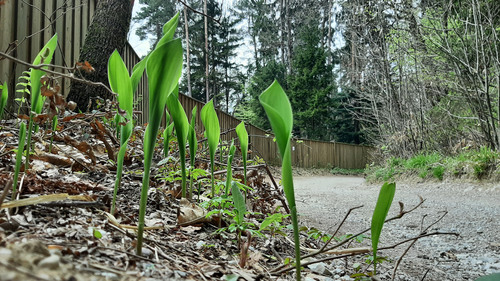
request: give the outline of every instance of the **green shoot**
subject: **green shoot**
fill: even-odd
[[[33,127],[33,112],[40,115],[45,99],[46,98],[41,96],[41,77],[47,73],[42,70],[35,69],[31,69],[29,74],[31,83],[31,108],[29,124],[28,131],[28,136],[26,150],[26,155],[25,170],[29,169],[30,148],[31,144],[31,138]],[[46,64],[50,64],[55,50],[57,46],[57,34],[55,34],[46,44],[39,53],[34,60],[33,65]]]
[[[293,126],[293,118],[291,106],[288,98],[282,88],[276,80],[272,85],[262,93],[259,97],[260,102],[264,108],[268,117],[278,145],[282,161],[282,183],[285,195],[290,208],[294,233],[295,250],[296,260],[297,280],[301,280],[300,249],[300,245],[298,223],[294,191],[291,161],[291,134]]]
[[[215,154],[220,138],[220,126],[216,112],[213,103],[213,99],[202,108],[201,113],[201,119],[206,131],[206,136],[208,140],[210,159],[212,186],[211,196],[214,197],[215,195],[215,190],[214,167],[214,162]]]
[[[244,180],[243,184],[247,186],[247,162],[248,144],[249,142],[247,130],[246,130],[244,122],[241,122],[235,129],[237,134],[240,141],[240,145],[244,170]],[[245,202],[246,200],[246,191],[245,193]]]
[[[141,193],[138,228],[137,249],[137,254],[141,255],[142,251],[143,235],[145,223],[145,217],[149,185],[151,164],[157,135],[167,100],[168,95],[176,88],[182,72],[182,63],[183,57],[181,39],[172,39],[178,22],[179,12],[164,26],[164,35],[154,50],[148,57],[146,64],[146,70],[148,78],[149,88],[149,123],[146,129],[144,140],[144,172]]]
[[[7,103],[8,95],[8,85],[5,81],[3,85],[0,85],[2,90],[2,93],[0,97],[0,121],[3,117],[4,110],[5,108]]]
[[[190,200],[192,198],[193,188],[193,179],[192,172],[195,167],[195,160],[197,149],[197,139],[196,135],[195,126],[197,110],[197,106],[195,106],[192,111],[191,119],[189,128],[188,137],[189,146],[190,154],[190,187],[189,196]]]
[[[17,189],[18,178],[21,166],[22,166],[22,156],[23,154],[26,135],[26,125],[25,123],[21,123],[20,128],[19,139],[19,143],[16,155],[16,161],[15,172],[14,176],[13,185],[12,200],[14,200]]]
[[[384,183],[381,188],[372,219],[371,228],[371,236],[373,252],[374,274],[376,276],[377,253],[377,249],[379,240],[383,225],[393,200],[395,192],[396,187],[395,183]]]
[[[50,154],[52,150],[53,140],[54,136],[57,129],[58,123],[58,119],[57,115],[54,115],[52,122],[52,134],[49,147],[49,152]]]
[[[234,144],[234,139],[231,143],[228,155],[227,163],[226,182],[226,188],[225,192],[226,196],[228,196],[229,190],[232,180],[232,163],[234,156],[236,148]]]
[[[178,98],[178,87],[173,93],[168,96],[167,101],[167,106],[171,113],[176,133],[178,143],[179,151],[179,156],[181,164],[182,182],[182,197],[186,199],[186,181],[187,177],[186,172],[186,143],[190,126],[185,112]]]
[[[167,158],[169,153],[170,146],[170,142],[174,126],[174,125],[172,122],[170,114],[169,115],[168,110],[165,110],[166,117],[165,118],[167,125],[163,132],[163,136],[164,142],[163,140],[164,152],[164,157]]]
[[[114,215],[116,208],[116,200],[117,192],[120,186],[123,168],[123,163],[126,152],[128,140],[132,134],[133,128],[133,124],[132,120],[133,114],[133,94],[132,83],[126,66],[117,50],[115,50],[110,57],[108,63],[108,77],[110,86],[113,91],[118,94],[118,99],[119,107],[117,116],[120,121],[117,127],[117,131],[120,130],[120,149],[117,158],[117,176],[115,182],[111,211]],[[124,111],[124,113],[120,113],[120,109]],[[121,125],[122,121],[126,124]],[[125,115],[124,119],[121,114]]]

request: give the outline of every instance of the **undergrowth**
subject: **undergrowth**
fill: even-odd
[[[500,176],[500,169],[498,169],[498,160],[500,157],[500,152],[492,150],[487,147],[482,147],[477,150],[466,150],[456,155],[450,156],[444,156],[437,153],[423,153],[412,157],[408,159],[393,157],[388,158],[383,165],[370,165],[365,170],[367,181],[374,182],[385,181],[397,178],[401,178],[415,176],[425,180],[435,179],[441,181],[445,178],[465,178],[483,180]]]

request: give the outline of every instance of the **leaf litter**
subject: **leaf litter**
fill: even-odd
[[[136,230],[142,174],[142,143],[143,127],[136,127],[130,142],[125,162],[125,171],[118,195],[118,211],[114,214],[109,213],[116,168],[114,158],[119,147],[110,125],[102,123],[107,114],[74,114],[67,111],[65,117],[60,119],[60,126],[53,138],[53,148],[50,153],[48,147],[52,133],[49,129],[43,130],[47,117],[36,119],[42,129],[34,135],[35,147],[29,170],[22,173],[16,199],[11,201],[5,199],[0,217],[0,266],[9,273],[0,275],[0,280],[213,280],[239,278],[243,280],[271,279],[269,269],[281,264],[274,252],[279,251],[281,256],[293,256],[293,246],[284,240],[272,238],[268,235],[256,239],[242,238],[249,249],[245,268],[239,267],[240,253],[236,234],[225,232],[215,234],[219,225],[226,226],[229,222],[216,216],[206,217],[207,211],[199,206],[196,199],[209,200],[195,190],[193,200],[180,199],[180,179],[166,179],[160,176],[166,169],[178,169],[178,153],[168,161],[153,169],[146,221],[147,231],[143,256],[135,256]],[[248,181],[252,189],[249,195],[248,209],[255,213],[246,216],[248,220],[255,222],[264,218],[264,214],[273,213],[284,203],[282,191],[271,185],[262,163],[259,168],[248,171]],[[17,121],[10,120],[1,122],[0,147],[0,189],[10,192],[15,162],[15,153],[18,138]],[[207,150],[199,149],[195,168],[208,170]],[[235,171],[234,178],[244,179],[241,171]],[[198,182],[208,185],[209,181],[200,177]],[[221,181],[225,176],[221,173],[217,176]],[[157,157],[154,162],[159,163],[162,159]],[[273,250],[269,249],[273,239]]]

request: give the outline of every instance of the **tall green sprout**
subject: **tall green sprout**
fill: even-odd
[[[379,195],[374,211],[372,219],[371,228],[371,240],[372,242],[373,254],[374,274],[376,274],[377,256],[377,252],[378,244],[381,232],[387,215],[393,200],[395,192],[396,187],[395,183],[384,183],[380,190]]]
[[[187,177],[186,172],[186,143],[190,126],[185,112],[178,98],[178,87],[173,93],[168,96],[167,101],[167,106],[171,113],[174,125],[178,143],[179,151],[179,156],[181,164],[182,186],[182,197],[185,198],[186,196],[186,181]]]
[[[241,122],[235,129],[237,134],[240,141],[240,145],[242,156],[244,171],[244,185],[247,185],[247,164],[248,144],[249,142],[247,130],[246,130],[244,122]],[[245,202],[246,200],[246,190],[245,192]]]
[[[132,82],[125,64],[117,50],[115,50],[110,57],[108,63],[108,79],[112,91],[118,94],[118,99],[119,107],[118,111],[122,110],[124,111],[125,119],[121,115],[119,111],[118,115],[119,123],[126,122],[124,125],[118,125],[116,129],[120,131],[120,149],[117,158],[117,175],[114,188],[111,212],[113,214],[116,209],[116,200],[117,192],[120,186],[123,168],[123,163],[126,152],[128,140],[132,134],[133,128],[133,124],[132,120],[133,114],[133,93]]]
[[[197,112],[197,106],[195,106],[192,111],[191,119],[189,129],[188,135],[188,139],[190,154],[190,187],[189,196],[190,200],[192,198],[193,188],[193,175],[192,175],[194,168],[197,149],[197,138],[195,129],[195,125]]]
[[[36,69],[30,69],[31,93],[31,108],[28,131],[28,136],[26,150],[26,156],[25,169],[27,170],[29,167],[30,152],[32,129],[33,131],[33,113],[40,114],[46,97],[41,96],[41,77],[47,73],[45,71]],[[46,44],[41,50],[34,60],[33,65],[50,64],[55,50],[57,46],[57,34],[55,34]]]
[[[203,124],[205,128],[206,136],[208,140],[210,159],[211,174],[212,184],[211,196],[214,197],[215,195],[215,189],[214,166],[214,162],[215,154],[220,138],[220,127],[218,118],[213,103],[213,99],[202,108],[201,113],[201,119]]]
[[[52,133],[50,141],[49,149],[49,153],[52,153],[53,139],[55,135],[55,133],[57,129],[58,123],[58,119],[57,115],[54,115],[52,121]]]
[[[182,73],[182,63],[183,57],[181,39],[172,39],[178,23],[179,12],[171,20],[164,25],[163,30],[163,36],[158,43],[155,49],[148,57],[146,63],[146,70],[148,78],[149,90],[149,123],[146,129],[144,141],[144,170],[141,193],[138,228],[137,249],[138,256],[142,254],[143,235],[145,223],[145,217],[149,185],[151,164],[157,135],[168,96],[173,92],[177,85]]]
[[[169,150],[170,142],[174,126],[174,125],[172,122],[171,117],[168,111],[169,110],[165,110],[165,115],[166,115],[165,119],[167,123],[167,125],[162,134],[163,136],[164,142],[163,140],[164,152],[164,157],[167,158],[169,153]]]
[[[8,97],[8,85],[5,81],[3,85],[1,85],[2,93],[0,97],[0,121],[3,117],[4,110],[6,106]]]
[[[20,126],[19,141],[18,147],[16,155],[16,162],[14,178],[13,183],[12,199],[14,199],[17,189],[18,178],[21,166],[22,166],[22,158],[26,136],[26,126],[24,122],[22,122]]]
[[[301,279],[300,250],[300,245],[298,224],[296,207],[294,191],[291,161],[291,140],[293,124],[293,118],[291,106],[288,98],[279,83],[275,80],[271,86],[262,93],[259,97],[260,102],[264,108],[267,115],[276,138],[282,160],[282,185],[290,208],[294,233],[297,277],[297,281]]]
[[[234,157],[234,153],[235,155],[236,148],[234,144],[234,140],[232,140],[229,151],[228,156],[227,163],[226,182],[226,186],[225,193],[227,197],[229,195],[229,191],[232,180],[232,164]]]

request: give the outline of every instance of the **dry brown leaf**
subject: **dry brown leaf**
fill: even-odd
[[[88,202],[94,201],[90,196],[86,195],[70,195],[66,193],[62,193],[60,194],[56,194],[42,195],[35,197],[24,199],[12,201],[5,203],[0,206],[0,209],[9,208],[14,208],[18,207],[38,204],[43,203],[47,203],[57,201],[67,200],[90,201]]]

